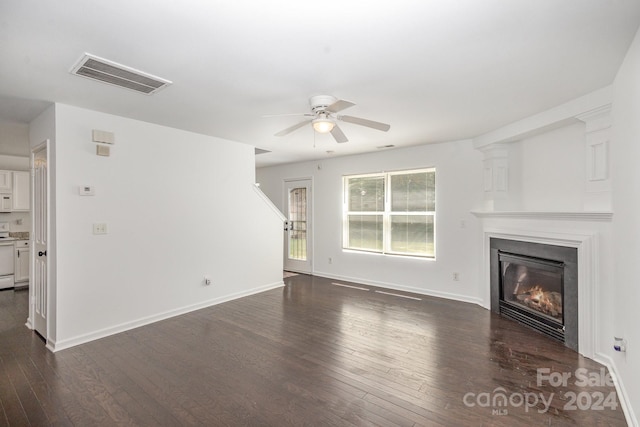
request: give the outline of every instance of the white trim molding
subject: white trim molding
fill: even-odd
[[[610,168],[611,132],[611,103],[576,116],[577,119],[585,123],[585,169],[586,173],[585,180],[585,209],[610,209],[612,205],[612,184]]]
[[[470,213],[479,218],[500,218],[523,219],[557,220],[576,221],[598,221],[611,222],[613,217],[613,212],[607,211],[552,211],[473,211]]]
[[[275,213],[278,218],[284,222],[287,218],[264,193],[257,184],[255,184],[252,186],[255,192],[264,203]]]
[[[473,139],[474,148],[478,149],[495,143],[512,142],[526,138],[579,121],[592,120],[592,114],[600,113],[611,105],[613,94],[612,86],[607,86],[561,105],[512,123],[479,136]]]

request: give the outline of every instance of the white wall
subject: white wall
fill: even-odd
[[[520,159],[510,159],[510,184],[518,182],[520,186],[519,191],[521,210],[528,211],[579,211],[583,209],[585,185],[585,127],[582,121],[510,144],[510,148]]]
[[[313,181],[313,210],[314,224],[313,274],[324,276],[468,301],[479,302],[478,274],[481,248],[477,246],[478,220],[469,212],[481,202],[482,157],[478,150],[474,150],[470,141],[462,141],[383,151],[369,154],[344,157],[257,169],[257,177],[262,189],[281,210],[284,206],[283,183],[285,179],[312,177]],[[437,216],[436,230],[437,246],[436,260],[342,251],[342,175],[420,168],[436,166]],[[453,272],[460,272],[460,281],[453,281]],[[327,263],[330,256],[333,260],[332,264]],[[461,220],[465,223],[465,228],[461,228]]]
[[[0,154],[0,169],[5,170],[14,170],[25,171],[30,169],[30,161],[29,157],[19,156],[6,155]],[[27,138],[24,142],[26,146],[29,146],[29,141]]]
[[[0,121],[0,154],[4,156],[24,157],[29,155],[29,125],[25,123],[8,121]]]
[[[638,165],[640,157],[640,78],[640,32],[632,44],[614,82],[613,125],[612,156],[614,219],[613,230],[615,266],[615,286],[613,290],[615,297],[615,307],[613,313],[615,332],[625,338],[628,342],[627,352],[623,354],[614,352],[609,345],[608,352],[614,361],[620,377],[623,381],[635,415],[634,422],[638,425],[637,415],[640,411],[640,319],[638,303],[640,299],[640,171]]]
[[[282,222],[254,192],[254,162],[253,147],[246,145],[60,104],[55,105],[55,151],[52,161],[55,166],[55,212],[57,281],[57,328],[55,348],[59,349],[166,317],[282,284]],[[92,128],[114,132],[116,142],[109,157],[96,156],[96,143],[91,142]],[[92,223],[106,222],[108,235],[92,235]],[[95,186],[95,196],[80,197],[77,188],[82,185]],[[212,286],[204,286],[204,275],[211,276]]]

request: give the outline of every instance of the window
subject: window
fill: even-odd
[[[435,257],[435,168],[427,169],[351,176],[344,176],[344,219],[343,248],[348,249],[375,252],[387,254]]]

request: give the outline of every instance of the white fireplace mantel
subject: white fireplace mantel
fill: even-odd
[[[613,212],[607,211],[594,212],[588,211],[471,211],[471,214],[479,218],[499,218],[522,219],[545,220],[586,221],[598,221],[611,222],[613,217]]]

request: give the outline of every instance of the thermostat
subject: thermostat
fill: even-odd
[[[79,189],[79,194],[82,196],[93,196],[94,194],[94,186],[86,185],[84,186],[80,186]]]

